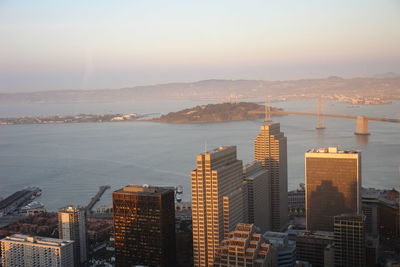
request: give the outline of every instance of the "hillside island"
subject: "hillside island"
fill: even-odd
[[[256,103],[246,102],[241,102],[237,103],[231,103],[211,104],[198,106],[176,112],[172,112],[154,119],[151,121],[170,123],[177,123],[181,124],[188,123],[197,123],[220,122],[232,121],[249,120],[254,120],[264,118],[265,114],[265,106]],[[281,108],[271,107],[271,112],[283,111]]]
[[[242,102],[238,103],[232,103],[212,104],[204,105],[182,110],[177,112],[171,112],[156,118],[152,118],[156,113],[146,114],[138,114],[134,113],[128,114],[109,114],[97,115],[89,114],[67,115],[45,116],[28,117],[6,118],[0,118],[0,125],[31,124],[53,124],[76,123],[93,123],[116,122],[124,122],[145,121],[169,123],[178,123],[182,124],[187,123],[197,123],[220,122],[246,120],[253,120],[263,118],[265,115],[265,106],[254,103],[246,102]],[[271,107],[271,112],[283,111],[282,109]]]

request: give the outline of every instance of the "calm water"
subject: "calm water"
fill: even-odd
[[[4,197],[26,186],[38,186],[44,190],[39,200],[44,203],[47,209],[54,210],[68,204],[87,204],[92,196],[97,192],[98,186],[108,184],[115,190],[127,184],[146,184],[175,186],[181,183],[184,187],[184,200],[190,199],[190,172],[195,166],[195,158],[196,154],[221,145],[237,145],[239,158],[245,163],[251,160],[253,151],[252,141],[259,131],[262,120],[256,121],[178,125],[144,122],[70,124],[54,125],[20,125],[0,127],[0,196]],[[363,185],[367,187],[392,188],[399,188],[400,144],[400,124],[377,122],[370,122],[370,135],[368,141],[357,138],[353,133],[355,125],[354,120],[326,118],[327,129],[323,131],[314,130],[316,119],[311,117],[286,116],[273,119],[281,123],[281,127],[288,139],[289,189],[293,189],[304,180],[304,152],[310,148],[338,145],[344,149],[363,149],[362,160]],[[0,106],[0,116],[15,116],[88,113],[131,112],[144,113],[173,111],[192,106],[201,102],[164,102],[56,105],[24,105]],[[358,108],[349,108],[342,104],[329,102],[325,104],[326,112],[383,116],[400,118],[400,102],[384,106],[366,106]],[[286,110],[301,111],[315,111],[315,101],[283,102],[276,104]],[[111,204],[111,189],[103,197],[100,204]]]

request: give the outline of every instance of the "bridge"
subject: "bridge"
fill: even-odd
[[[275,111],[271,111],[271,108],[269,99],[267,96],[265,103],[265,122],[271,122],[271,115],[292,115],[309,116],[313,116],[317,117],[317,124],[316,129],[325,129],[324,117],[341,118],[348,119],[354,119],[356,123],[355,131],[354,134],[359,135],[369,135],[368,124],[369,121],[375,121],[396,123],[400,123],[400,119],[386,118],[372,117],[360,115],[331,114],[327,113],[323,113],[323,100],[322,96],[318,98],[317,105],[317,113],[309,112],[295,112]]]
[[[102,196],[107,189],[110,189],[110,186],[108,185],[102,185],[104,186],[100,186],[99,189],[98,193],[93,197],[92,198],[90,202],[86,207],[86,211],[90,213],[96,203],[100,200]]]
[[[377,117],[359,116],[352,115],[334,114],[320,113],[298,112],[284,112],[278,111],[280,112],[271,112],[271,115],[290,115],[311,116],[315,116],[319,118],[322,117],[343,118],[348,119],[355,119],[356,123],[356,127],[355,134],[358,135],[368,135],[370,134],[368,128],[368,121],[378,121],[385,122],[400,123],[400,119],[381,118]],[[320,119],[318,124],[317,129],[321,129],[325,128],[324,126],[320,124]]]

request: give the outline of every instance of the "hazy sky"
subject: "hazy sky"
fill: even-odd
[[[264,79],[268,80],[319,77],[338,75],[346,77],[370,75],[387,72],[400,72],[400,0],[247,0],[147,0],[143,1],[93,0],[0,0],[0,92],[35,91],[39,90],[113,88],[136,85],[180,81],[193,81],[212,78],[233,79]]]

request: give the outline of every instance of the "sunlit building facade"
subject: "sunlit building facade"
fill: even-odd
[[[312,149],[305,153],[305,168],[306,190],[306,222],[307,230],[315,231],[319,230],[324,231],[333,231],[333,217],[345,213],[361,213],[361,152],[353,150],[339,150],[335,147],[321,149]]]
[[[254,141],[254,156],[255,160],[260,161],[263,167],[265,167],[269,172],[271,183],[270,191],[271,197],[271,226],[273,231],[281,231],[287,226],[288,216],[288,198],[287,194],[288,190],[287,163],[287,139],[284,135],[284,133],[280,131],[280,123],[271,123],[260,126],[260,133]]]
[[[115,240],[115,246],[116,264],[121,267],[138,265],[153,266],[176,266],[175,221],[174,190],[169,188],[135,185],[129,185],[119,190],[113,192],[113,212]]]
[[[0,240],[1,247],[2,265],[4,267],[25,267],[23,266],[36,267],[50,266],[59,267],[69,267],[74,265],[73,250],[73,245],[74,241],[43,237],[35,237],[26,235],[16,234]]]
[[[235,146],[222,146],[210,151],[197,155],[197,162],[196,169],[192,171],[191,175],[192,189],[192,215],[193,237],[193,247],[194,265],[200,267],[209,266],[213,266],[215,254],[221,242],[226,234],[233,230],[237,223],[241,222],[244,218],[243,213],[243,200],[242,183],[243,179],[242,168],[242,161],[238,160]]]
[[[58,211],[58,224],[59,238],[74,241],[74,266],[80,266],[87,261],[87,249],[86,218],[86,211],[84,208],[72,206],[68,206]]]

